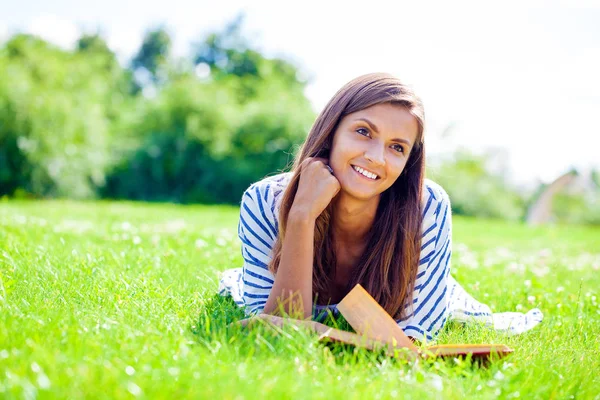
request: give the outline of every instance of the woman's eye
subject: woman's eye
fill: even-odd
[[[369,131],[365,128],[360,128],[355,131],[361,135],[365,136],[369,136]]]
[[[402,146],[398,144],[396,144],[392,146],[393,149],[399,152],[404,152],[404,150]]]

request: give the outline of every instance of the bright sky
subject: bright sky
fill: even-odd
[[[349,80],[363,73],[381,71],[393,73],[414,87],[426,104],[428,155],[447,154],[460,145],[478,152],[491,148],[497,154],[505,154],[509,169],[506,173],[516,183],[530,184],[540,180],[548,182],[573,166],[583,170],[600,165],[600,0],[569,1],[433,2],[380,1],[358,2],[351,6],[346,2],[310,1],[297,2],[172,0],[168,1],[106,0],[99,2],[67,0],[20,0],[0,6],[0,39],[18,31],[32,32],[64,47],[71,47],[81,32],[100,28],[112,48],[125,61],[137,50],[146,29],[163,22],[174,37],[176,54],[188,54],[192,42],[202,39],[207,32],[221,28],[242,10],[246,12],[245,32],[257,47],[269,55],[283,56],[294,61],[311,80],[306,93],[318,112],[336,91]]]

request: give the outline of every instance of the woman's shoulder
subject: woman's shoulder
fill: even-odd
[[[276,203],[280,200],[285,189],[289,183],[292,176],[292,172],[285,172],[283,173],[278,173],[264,178],[251,184],[245,192],[242,198],[242,203],[248,198],[261,206],[267,206],[273,210]]]
[[[268,176],[262,179],[251,184],[245,192],[254,192],[259,191],[261,192],[282,190],[286,188],[291,178],[292,174],[291,172],[284,172]]]
[[[424,179],[424,184],[421,201],[423,209],[423,214],[427,215],[429,210],[432,209],[432,205],[434,206],[432,211],[440,209],[450,205],[450,200],[448,195],[445,189],[439,184],[430,179]]]
[[[436,200],[447,200],[449,197],[445,189],[441,185],[430,179],[426,178],[424,180],[424,189],[423,193],[425,198],[432,196]]]

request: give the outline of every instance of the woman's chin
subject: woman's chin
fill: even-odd
[[[352,198],[363,201],[368,201],[373,199],[379,196],[380,192],[372,189],[368,190],[364,188],[356,187],[356,185],[350,185],[346,186],[342,185],[341,192],[345,195]]]
[[[350,197],[364,201],[367,201],[377,197],[381,194],[381,180],[369,180],[369,178],[358,176],[358,173],[352,170],[350,174],[344,176],[340,180],[341,192]]]

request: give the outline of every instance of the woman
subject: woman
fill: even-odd
[[[238,305],[245,306],[248,314],[285,312],[296,317],[315,317],[326,309],[336,313],[336,304],[359,282],[397,322],[407,335],[419,340],[431,340],[450,317],[458,321],[480,320],[501,330],[517,333],[530,329],[542,320],[541,312],[492,314],[489,308],[473,299],[450,275],[452,228],[450,202],[444,188],[425,178],[424,110],[420,99],[406,86],[391,75],[376,73],[357,77],[339,90],[317,118],[290,172],[266,178],[250,186],[243,196],[238,231],[242,243],[243,267],[225,272],[220,283],[220,294],[231,294]]]

